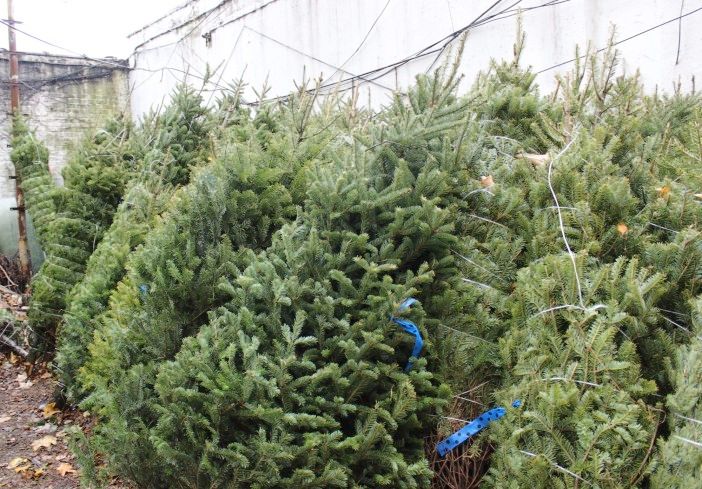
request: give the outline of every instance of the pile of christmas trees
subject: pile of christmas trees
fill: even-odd
[[[672,487],[693,487],[700,475],[702,428],[700,400],[702,312],[702,108],[696,95],[645,96],[636,78],[615,77],[613,54],[577,65],[550,96],[540,96],[531,73],[514,62],[493,64],[467,94],[459,95],[455,64],[423,78],[377,113],[357,108],[354,98],[320,97],[316,90],[301,90],[280,102],[262,102],[252,111],[242,104],[238,89],[207,109],[197,93],[181,87],[169,107],[135,127],[117,121],[84,145],[65,171],[66,187],[28,195],[29,208],[40,222],[47,260],[35,281],[31,317],[39,348],[50,349],[57,337],[56,366],[69,400],[95,412],[100,420],[89,438],[75,439],[86,478],[97,482],[114,473],[142,487],[469,487],[460,474],[467,461],[475,466],[471,478],[487,487]],[[430,444],[459,428],[469,411],[464,404],[509,406],[517,398],[523,404],[441,460]],[[25,150],[35,164],[25,166],[46,187],[45,152]],[[416,343],[411,324],[417,324],[424,348]]]

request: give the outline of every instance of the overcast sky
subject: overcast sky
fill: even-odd
[[[23,22],[17,28],[44,40],[67,49],[63,51],[17,32],[17,47],[19,51],[46,52],[60,54],[83,54],[93,57],[113,56],[126,59],[131,53],[131,43],[126,39],[127,35],[184,3],[187,0],[13,0],[15,20]],[[6,27],[0,24],[0,46],[7,49],[8,44]],[[7,19],[7,0],[0,0],[0,18]]]

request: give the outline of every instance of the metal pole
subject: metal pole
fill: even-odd
[[[21,185],[21,180],[16,168],[15,170],[15,179],[16,205],[18,224],[18,250],[20,270],[22,280],[25,285],[29,283],[31,276],[31,261],[27,238],[25,206],[24,205],[24,196]],[[16,52],[16,39],[14,27],[13,8],[13,4],[12,0],[7,0],[8,10],[8,29],[9,51],[10,83],[10,91],[12,122],[14,125],[14,118],[20,114],[19,67],[18,56]]]

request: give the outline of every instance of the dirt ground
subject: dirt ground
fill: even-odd
[[[56,384],[51,374],[41,367],[32,369],[17,356],[6,351],[0,354],[0,488],[30,488],[63,489],[80,487],[78,480],[78,467],[66,444],[67,428],[89,421],[81,421],[82,414],[77,411],[66,412],[55,409],[51,398]]]
[[[28,364],[20,353],[26,354],[27,344],[26,334],[15,335],[14,346],[9,346],[7,333],[12,324],[23,324],[27,315],[26,297],[0,284],[0,313],[5,314],[5,320],[0,319],[0,425],[0,489],[11,488],[27,488],[60,489],[79,488],[80,467],[67,446],[70,430],[76,427],[86,432],[95,421],[88,414],[75,409],[58,409],[52,399],[56,388],[56,380],[43,364]],[[129,487],[115,480],[109,487],[113,489],[125,489]],[[11,319],[7,320],[8,312]]]

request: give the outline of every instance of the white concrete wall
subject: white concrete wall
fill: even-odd
[[[208,100],[233,80],[243,76],[249,85],[245,98],[255,100],[253,89],[262,87],[267,79],[270,88],[269,97],[281,96],[290,92],[303,76],[323,76],[326,81],[333,81],[361,74],[404,59],[470,23],[493,4],[494,0],[295,0],[191,0],[182,7],[132,35],[135,51],[131,61],[134,68],[130,75],[132,114],[137,117],[166,98],[176,83],[187,77],[189,83],[200,87],[207,66],[218,71],[205,87]],[[611,27],[616,25],[616,39],[622,40],[680,16],[681,0],[523,0],[496,20],[470,30],[461,66],[468,83],[472,83],[477,73],[487,68],[491,58],[511,58],[516,29],[516,9],[521,8],[527,40],[521,63],[537,72],[573,58],[576,46],[606,47]],[[675,20],[618,45],[622,55],[621,70],[631,73],[639,69],[647,89],[672,90],[673,84],[680,79],[683,89],[690,90],[692,77],[702,73],[702,9],[702,0],[685,0],[683,14],[690,13],[679,22]],[[415,59],[371,82],[360,79],[355,83],[363,88],[364,99],[377,106],[387,101],[390,89],[408,87],[416,75],[429,69],[436,54]],[[571,69],[572,63],[539,74],[538,81],[544,91],[552,90],[554,74]],[[502,0],[488,15],[510,8],[515,0]],[[676,65],[680,29],[680,56]],[[211,42],[207,42],[203,35],[211,35]]]

